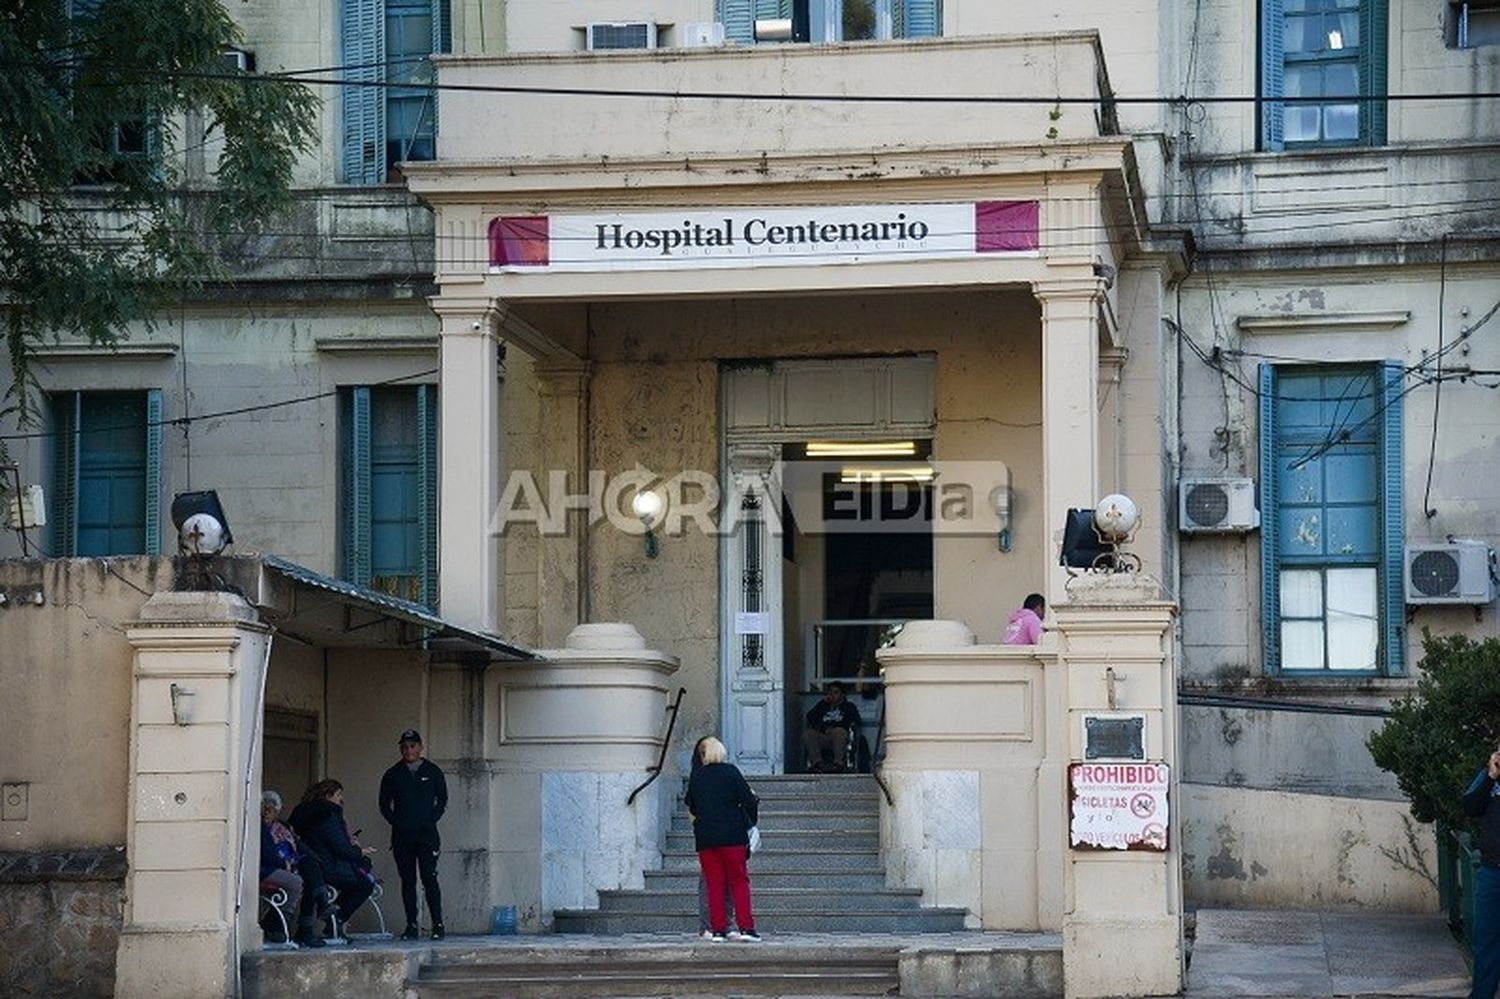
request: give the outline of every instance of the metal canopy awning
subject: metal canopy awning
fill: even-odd
[[[423,606],[348,581],[330,577],[274,555],[262,555],[257,558],[265,577],[257,602],[264,616],[282,631],[313,644],[340,647],[419,647],[434,651],[461,654],[482,654],[506,660],[531,660],[538,657],[532,650],[502,637],[453,625]],[[297,599],[301,588],[309,588],[331,598],[311,603]],[[362,621],[355,612],[362,612],[365,617]]]

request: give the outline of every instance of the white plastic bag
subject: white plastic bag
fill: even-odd
[[[751,825],[747,831],[749,847],[749,852],[753,854],[759,850],[761,841],[758,826]]]

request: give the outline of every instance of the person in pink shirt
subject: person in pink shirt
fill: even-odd
[[[1042,623],[1046,613],[1046,605],[1044,597],[1038,593],[1032,593],[1026,597],[1021,608],[1013,612],[1009,617],[1002,644],[1013,645],[1034,645],[1039,642],[1043,631]]]

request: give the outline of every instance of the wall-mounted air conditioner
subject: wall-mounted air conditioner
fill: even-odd
[[[1447,543],[1408,545],[1405,554],[1405,587],[1407,603],[1415,605],[1447,604],[1478,605],[1493,602],[1496,596],[1496,554],[1484,541],[1454,540]]]
[[[657,46],[657,27],[655,22],[595,22],[587,25],[586,42],[588,50],[615,50],[652,49]]]
[[[1179,529],[1185,533],[1244,533],[1260,527],[1260,516],[1255,503],[1255,485],[1253,480],[1246,478],[1199,478],[1181,480],[1179,488]]]
[[[726,40],[725,27],[722,22],[692,22],[684,25],[682,36],[682,46],[687,47],[711,47],[724,45]]]
[[[228,47],[221,51],[221,56],[225,70],[232,73],[236,72],[251,73],[255,72],[256,66],[255,52],[235,47]]]

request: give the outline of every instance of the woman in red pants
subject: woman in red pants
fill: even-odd
[[[749,850],[748,830],[758,819],[758,801],[739,770],[726,762],[727,752],[721,741],[711,737],[701,741],[703,765],[691,775],[685,799],[694,827],[695,843],[708,893],[711,939],[719,943],[728,939],[725,888],[732,896],[741,940],[755,942],[761,939],[755,929],[747,865]]]

